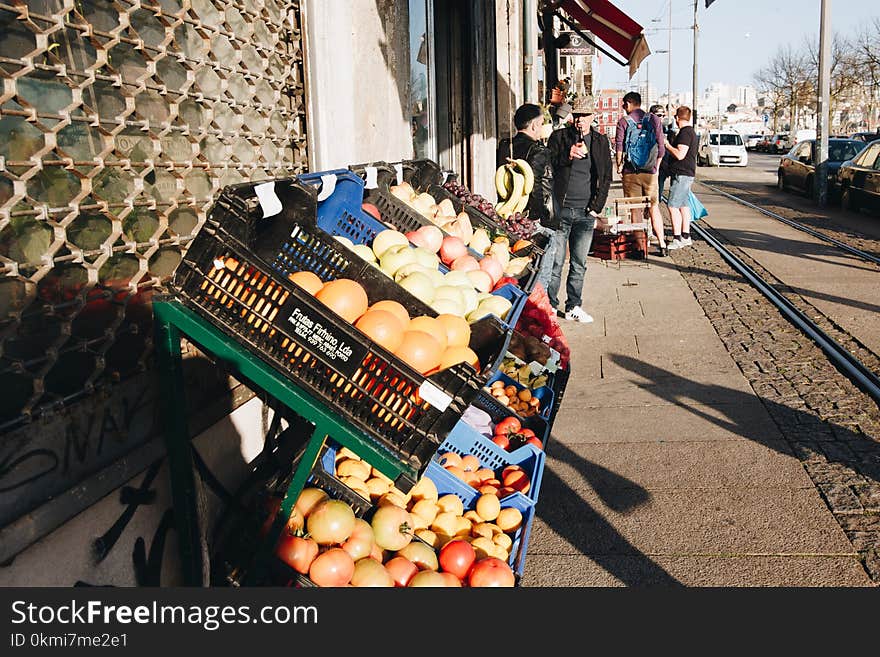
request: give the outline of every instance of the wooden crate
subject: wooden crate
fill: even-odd
[[[606,260],[639,259],[647,258],[647,237],[645,231],[635,231],[614,235],[610,233],[598,233],[594,234],[591,253],[595,257]]]

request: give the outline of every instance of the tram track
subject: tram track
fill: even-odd
[[[865,250],[829,235],[823,231],[817,230],[803,223],[774,212],[724,190],[720,186],[703,181],[697,181],[698,184],[721,196],[758,212],[765,216],[771,218],[832,245],[845,252],[867,262],[880,266],[880,255]],[[860,242],[866,238],[859,238]]]
[[[807,301],[803,300],[809,307],[814,318],[817,312],[825,318],[826,328],[829,324],[834,329],[829,332],[777,288],[781,286],[769,281],[752,266],[726,246],[715,232],[702,226],[698,223],[692,223],[691,230],[719,253],[726,262],[772,303],[775,308],[793,325],[812,340],[822,351],[839,371],[870,397],[880,406],[880,358],[851,335]],[[841,337],[847,342],[854,344],[863,355],[874,362],[867,364],[842,343]]]

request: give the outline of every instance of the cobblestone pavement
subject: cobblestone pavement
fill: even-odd
[[[694,240],[694,247],[673,252],[672,257],[726,347],[765,406],[861,558],[864,568],[875,583],[880,584],[880,410],[871,398],[865,395],[831,365],[819,348],[784,319],[773,305],[728,266],[716,251],[702,240]],[[878,357],[864,348],[800,297],[776,280],[776,287],[813,318],[836,339],[848,347],[874,371],[880,371]],[[762,275],[767,274],[753,260],[745,260]]]

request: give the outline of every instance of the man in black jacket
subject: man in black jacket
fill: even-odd
[[[570,262],[566,286],[565,318],[570,320],[588,323],[594,319],[581,308],[584,276],[596,220],[603,210],[608,196],[612,177],[610,140],[591,126],[595,110],[591,97],[578,97],[572,105],[573,125],[553,132],[548,141],[554,178],[553,199],[560,225],[554,237],[557,245],[548,292],[551,303],[556,307],[567,243],[569,248]]]
[[[502,138],[499,143],[496,155],[496,165],[500,166],[506,163],[508,158],[525,160],[531,166],[534,176],[534,184],[526,207],[529,217],[539,221],[541,227],[532,240],[545,248],[545,254],[537,279],[546,289],[549,285],[552,267],[551,237],[559,226],[558,222],[552,210],[553,175],[550,163],[550,152],[541,140],[541,132],[544,122],[543,112],[537,104],[526,103],[519,107],[514,114],[513,120],[518,132],[511,138]]]

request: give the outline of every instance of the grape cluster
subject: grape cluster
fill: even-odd
[[[507,217],[503,217],[497,213],[492,203],[480,195],[472,192],[456,180],[450,180],[443,185],[445,189],[455,195],[458,199],[481,212],[506,231],[509,235],[518,239],[530,239],[537,228],[537,222],[529,218],[527,214],[516,212]]]

